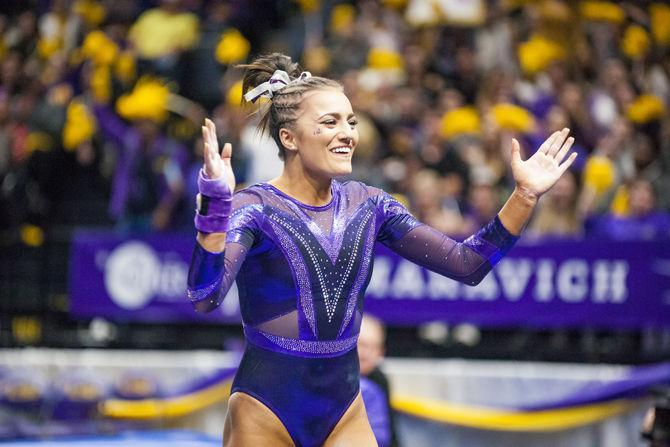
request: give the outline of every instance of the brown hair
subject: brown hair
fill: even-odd
[[[285,150],[279,138],[279,130],[284,127],[290,127],[297,118],[304,94],[313,90],[329,87],[343,90],[342,85],[338,82],[324,77],[310,77],[297,82],[292,82],[280,90],[275,92],[269,104],[259,109],[261,119],[258,128],[262,131],[267,131],[274,140],[279,148],[279,157],[284,160]],[[284,70],[292,81],[296,80],[300,76],[301,70],[298,64],[292,61],[289,56],[278,53],[273,53],[258,57],[249,64],[238,65],[239,68],[245,69],[243,80],[243,92],[247,92],[270,79],[276,70]]]

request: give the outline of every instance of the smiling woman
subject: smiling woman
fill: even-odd
[[[224,432],[225,446],[292,445],[303,446],[376,445],[360,393],[356,342],[361,325],[364,294],[372,273],[373,247],[377,241],[409,260],[470,286],[478,283],[514,244],[541,194],[550,188],[574,160],[574,154],[564,160],[573,142],[566,129],[553,134],[529,160],[521,161],[517,140],[512,143],[512,169],[517,187],[497,216],[480,231],[460,244],[417,220],[385,191],[354,181],[340,183],[334,178],[352,173],[351,158],[359,139],[355,114],[339,83],[301,72],[288,56],[273,53],[245,66],[244,97],[252,102],[266,96],[261,125],[276,141],[285,164],[282,174],[269,182],[253,185],[234,194],[235,180],[230,163],[232,148],[227,142],[219,154],[215,125],[208,119],[203,127],[204,165],[199,178],[198,210],[194,221],[198,234],[189,273],[188,295],[197,311],[207,312],[216,308],[236,279],[247,346],[234,381]]]

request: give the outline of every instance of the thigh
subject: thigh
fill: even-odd
[[[252,447],[269,445],[281,447],[293,447],[294,444],[287,430],[277,416],[264,404],[248,394],[241,392],[235,392],[230,396],[224,428],[223,447]]]
[[[342,417],[325,442],[324,447],[346,447],[350,446],[365,447],[377,447],[377,443],[369,423],[361,394],[359,393]]]

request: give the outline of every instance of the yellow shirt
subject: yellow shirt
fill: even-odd
[[[130,29],[130,39],[135,46],[140,57],[148,59],[157,58],[178,51],[192,48],[198,40],[199,20],[194,14],[184,13],[170,14],[159,8],[155,8],[147,11],[140,16]]]

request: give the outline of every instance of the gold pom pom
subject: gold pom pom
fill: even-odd
[[[330,31],[337,34],[339,33],[343,33],[349,30],[355,21],[356,13],[356,9],[352,5],[346,4],[337,4],[332,10],[330,18]]]
[[[621,49],[626,56],[632,59],[638,59],[646,55],[650,47],[650,38],[648,32],[642,27],[638,25],[631,25],[625,30],[621,45]]]
[[[99,65],[111,65],[115,60],[119,51],[118,45],[110,39],[107,36],[104,32],[97,30],[89,33],[84,40],[81,50],[84,57],[93,61],[94,64]]]
[[[63,147],[67,150],[73,150],[92,137],[96,130],[96,120],[85,104],[77,100],[72,100],[68,107],[66,114],[66,121],[62,133]]]
[[[627,112],[627,116],[630,121],[637,124],[645,124],[651,121],[661,118],[665,113],[665,105],[659,97],[649,94],[645,94],[637,97],[628,107]]]
[[[123,51],[119,56],[116,61],[114,68],[114,72],[118,79],[125,83],[130,83],[136,76],[136,63],[135,59],[130,51]]]
[[[170,92],[167,86],[155,79],[144,77],[139,80],[131,93],[122,96],[117,100],[116,107],[117,112],[123,117],[130,120],[141,119],[147,119],[161,124],[168,117],[168,103]]]
[[[93,0],[77,0],[72,7],[73,11],[81,17],[88,26],[92,28],[98,26],[106,18],[106,8],[101,4]]]
[[[656,42],[664,46],[670,45],[670,6],[666,4],[655,3],[649,6],[649,13],[650,17],[652,34]]]
[[[532,131],[535,125],[533,115],[524,108],[511,104],[501,103],[496,105],[492,109],[493,116],[497,125],[502,129],[525,133]]]
[[[44,242],[44,233],[42,229],[34,225],[28,224],[23,224],[20,229],[20,236],[23,243],[28,246],[33,247],[37,247],[41,246]]]
[[[404,66],[403,58],[398,52],[391,50],[379,48],[370,48],[367,57],[367,64],[369,68],[376,69],[398,69],[402,70]]]
[[[465,106],[446,112],[441,119],[440,134],[444,139],[449,139],[466,134],[475,134],[479,133],[481,128],[480,119],[477,110],[473,107]]]
[[[215,51],[215,56],[218,62],[222,64],[233,64],[244,61],[250,52],[251,46],[248,40],[235,28],[231,28],[223,32]]]
[[[565,50],[558,44],[539,35],[535,35],[529,40],[520,44],[518,48],[518,58],[522,69],[526,74],[533,75],[546,69],[551,63],[565,58]]]
[[[593,189],[596,194],[600,195],[609,190],[614,185],[615,171],[613,163],[608,157],[596,155],[592,155],[587,161],[584,167],[583,174],[583,179],[584,185]]]
[[[241,79],[232,85],[227,91],[226,96],[226,103],[230,106],[239,108],[245,106],[242,100],[243,96],[243,83]]]
[[[584,19],[592,21],[603,21],[618,24],[622,23],[625,18],[625,11],[618,5],[616,3],[603,1],[584,1],[586,2],[581,2],[579,6],[581,15]]]

